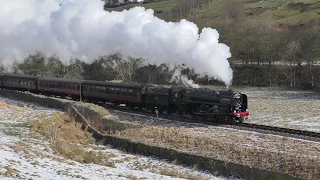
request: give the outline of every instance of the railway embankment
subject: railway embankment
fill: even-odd
[[[319,152],[320,145],[310,142],[293,139],[265,135],[257,133],[245,132],[220,128],[197,125],[192,125],[170,122],[144,116],[134,116],[131,114],[114,114],[110,113],[103,107],[89,103],[82,103],[69,100],[13,91],[4,90],[0,90],[0,95],[5,97],[38,104],[46,107],[60,109],[67,112],[71,116],[76,116],[77,123],[82,123],[82,129],[91,132],[93,137],[105,144],[109,144],[116,148],[139,154],[167,159],[171,161],[209,171],[217,175],[230,176],[246,179],[295,179],[292,177],[307,179],[315,179],[319,178],[318,169],[319,160],[316,153]]]

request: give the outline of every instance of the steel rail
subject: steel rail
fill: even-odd
[[[287,128],[281,127],[262,125],[258,124],[246,123],[220,123],[212,121],[205,121],[192,119],[192,117],[188,116],[171,115],[163,114],[159,114],[159,118],[161,118],[165,120],[171,120],[180,122],[189,123],[200,125],[204,125],[218,127],[228,128],[232,129],[243,130],[252,132],[256,132],[266,134],[283,136],[284,137],[288,137],[300,139],[313,141],[318,142],[320,142],[320,133],[316,132],[301,130]],[[118,114],[119,112],[126,113],[132,113],[138,115],[143,115],[148,116],[152,118],[156,118],[155,114],[148,111],[139,111],[131,109],[126,108],[122,108],[111,106],[103,106],[106,108],[117,110]]]
[[[242,123],[240,124],[236,124],[236,126],[238,126],[243,127],[256,129],[270,131],[281,133],[290,134],[300,136],[304,136],[316,138],[319,138],[320,141],[320,133],[311,131],[301,130],[288,128],[272,126],[263,125],[257,124],[246,123]]]

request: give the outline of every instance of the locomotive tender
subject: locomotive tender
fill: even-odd
[[[193,117],[200,117],[209,118],[212,120],[221,121],[242,122],[247,119],[250,113],[248,111],[248,101],[246,95],[230,90],[218,91],[206,89],[199,89],[179,87],[174,87],[168,88],[150,85],[141,85],[133,84],[115,83],[100,81],[82,80],[84,81],[59,78],[51,78],[9,74],[2,74],[0,77],[0,84],[1,88],[6,89],[24,91],[29,91],[33,93],[51,96],[69,97],[75,100],[81,99],[85,101],[94,102],[110,102],[117,106],[124,103],[127,107],[133,108],[146,109],[153,112],[157,109],[161,113],[166,112],[167,114],[176,113],[180,115],[190,115]]]

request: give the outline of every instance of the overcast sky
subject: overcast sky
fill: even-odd
[[[68,0],[56,0],[59,4],[63,3],[64,2]]]

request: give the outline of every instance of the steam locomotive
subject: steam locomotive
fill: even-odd
[[[247,95],[230,90],[218,91],[207,89],[199,89],[179,87],[174,87],[168,88],[151,85],[131,84],[116,83],[100,81],[84,80],[75,80],[59,78],[52,78],[10,74],[2,74],[0,77],[0,84],[1,88],[6,89],[24,91],[51,96],[58,96],[64,98],[69,97],[75,100],[81,100],[89,102],[96,102],[111,103],[115,106],[122,104],[129,108],[152,111],[156,111],[169,114],[174,113],[181,115],[190,115],[196,118],[200,117],[204,118],[208,118],[215,121],[242,122],[247,119],[250,113],[248,111],[248,104]]]

